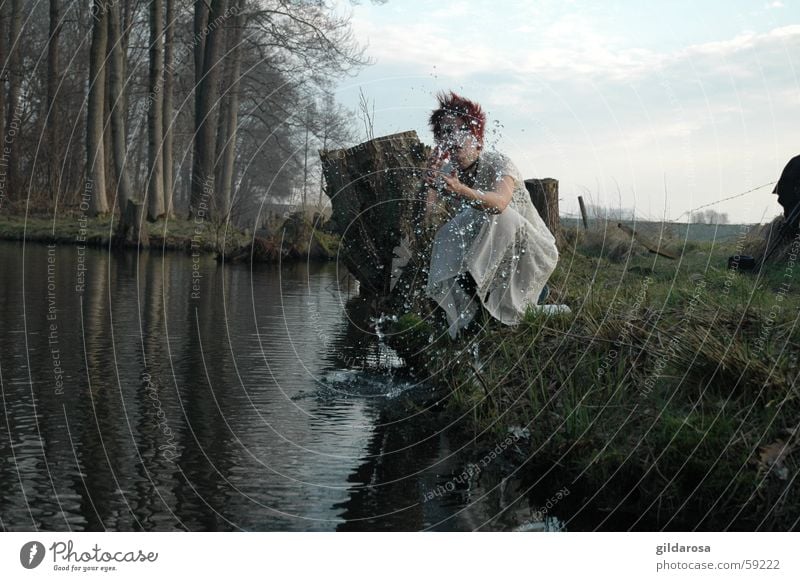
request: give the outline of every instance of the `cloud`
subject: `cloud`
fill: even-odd
[[[752,61],[741,62],[742,55],[747,54],[753,59],[765,60],[775,53],[800,53],[800,25],[783,26],[764,33],[743,33],[727,39],[696,44],[669,52],[629,46],[629,40],[609,35],[599,30],[591,18],[584,14],[565,14],[545,24],[530,25],[533,19],[519,16],[506,34],[496,34],[509,24],[493,12],[472,12],[462,2],[436,8],[413,19],[379,23],[368,13],[354,17],[353,25],[358,37],[370,39],[370,54],[382,65],[399,65],[414,70],[451,76],[457,79],[492,73],[537,78],[541,81],[550,82],[575,79],[594,82],[630,82],[682,65],[697,69],[699,73],[714,72],[740,78],[759,74]]]

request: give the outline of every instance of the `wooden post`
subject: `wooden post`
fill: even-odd
[[[531,197],[533,203],[544,222],[557,241],[561,241],[561,234],[558,199],[558,180],[551,178],[545,178],[543,179],[529,179],[525,180],[525,185]]]
[[[578,198],[584,229],[588,231],[588,223],[586,210],[584,202],[582,196],[578,196]]]

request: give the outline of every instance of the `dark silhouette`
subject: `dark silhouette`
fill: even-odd
[[[784,209],[784,214],[787,223],[794,227],[797,227],[799,214],[798,207],[800,204],[800,155],[792,158],[785,167],[773,191],[778,195],[778,201]]]

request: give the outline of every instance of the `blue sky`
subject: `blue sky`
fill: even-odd
[[[390,1],[377,7],[366,0],[355,6],[342,0],[337,10],[352,15],[354,33],[376,64],[341,82],[336,98],[346,106],[357,110],[360,90],[375,104],[375,136],[413,129],[428,143],[433,139],[425,123],[438,91],[452,89],[480,102],[489,115],[488,144],[510,155],[525,176],[559,178],[562,213],[577,213],[577,195],[606,206],[635,208],[640,217],[676,219],[686,211],[776,180],[785,163],[800,150],[800,1],[593,2],[510,2]],[[714,207],[735,222],[764,222],[782,211],[769,187]]]

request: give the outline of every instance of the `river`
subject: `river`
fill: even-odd
[[[336,264],[224,265],[210,257],[154,251],[117,253],[88,248],[0,242],[0,382],[3,412],[0,419],[0,530],[160,530],[330,531],[335,530],[488,530],[509,528],[499,515],[497,495],[468,483],[452,493],[433,495],[463,469],[462,443],[424,411],[408,404],[409,396],[431,390],[402,377],[397,356],[378,341],[368,326],[369,314],[353,280]]]

